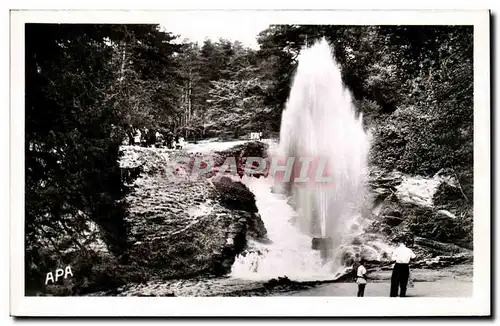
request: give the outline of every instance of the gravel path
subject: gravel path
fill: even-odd
[[[415,282],[413,287],[407,289],[407,297],[461,297],[472,296],[473,282],[459,281],[451,279],[442,279],[434,282]],[[285,295],[296,296],[356,296],[358,286],[354,283],[334,283],[320,286],[310,289],[288,293]],[[378,283],[369,283],[365,289],[365,297],[388,297],[390,289],[390,282],[382,282]]]
[[[461,297],[472,296],[473,284],[472,280],[473,272],[473,266],[470,264],[456,265],[440,269],[416,269],[412,271],[413,287],[407,288],[407,297]],[[317,286],[313,288],[287,293],[287,295],[296,296],[356,296],[358,286],[354,283],[331,283]],[[380,271],[369,275],[372,279],[367,285],[365,291],[365,296],[370,297],[385,297],[389,296],[391,271]]]

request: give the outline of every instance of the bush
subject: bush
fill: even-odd
[[[213,198],[217,198],[223,206],[225,206],[230,209],[241,210],[253,213],[259,212],[255,203],[255,198],[253,194],[245,185],[240,182],[235,182],[228,177],[221,177],[220,180],[214,183],[215,187],[214,193],[212,194]]]

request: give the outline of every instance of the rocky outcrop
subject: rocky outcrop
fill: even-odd
[[[253,194],[243,184],[228,177],[213,179],[206,176],[197,178],[171,179],[165,170],[169,160],[179,162],[176,156],[186,156],[186,152],[136,148],[128,148],[136,154],[127,153],[123,155],[136,161],[128,166],[140,165],[145,172],[134,183],[135,190],[127,197],[130,208],[130,216],[128,220],[130,227],[130,241],[133,245],[130,251],[130,260],[153,271],[155,275],[165,278],[180,278],[191,277],[202,274],[207,275],[223,275],[229,272],[235,256],[245,248],[247,236],[256,238],[265,237],[266,231],[258,213]],[[185,172],[189,175],[194,157],[194,153],[191,161],[176,164],[175,175]]]
[[[437,173],[431,178],[419,176],[413,176],[405,175],[397,171],[387,172],[374,167],[370,171],[368,177],[368,184],[374,196],[375,201],[383,200],[389,197],[394,196],[400,202],[419,206],[432,207],[437,206],[435,202],[438,190],[441,188],[441,192],[451,192],[455,193],[461,190],[455,177],[451,175],[451,172],[447,170],[442,170]]]
[[[245,185],[240,182],[234,181],[229,177],[225,176],[214,182],[213,183],[215,187],[212,198],[219,201],[222,205],[230,209],[242,210],[253,213],[257,213],[258,209],[255,203],[255,198],[254,196]]]
[[[218,179],[208,174],[194,178],[190,178],[190,170],[195,159],[194,155],[182,151],[134,146],[123,146],[120,164],[122,171],[122,180],[131,190],[125,199],[129,208],[126,218],[128,233],[128,248],[124,248],[123,259],[117,259],[108,253],[99,236],[98,228],[90,228],[93,234],[85,236],[85,240],[94,239],[95,244],[83,254],[78,251],[72,252],[69,260],[59,263],[53,261],[52,266],[71,263],[75,277],[69,278],[62,283],[47,286],[45,293],[35,293],[42,295],[80,295],[122,287],[128,284],[150,282],[156,280],[163,282],[168,279],[179,279],[222,276],[229,272],[236,256],[245,248],[248,238],[266,238],[266,230],[255,205],[255,198],[248,188],[237,180],[225,177]],[[234,152],[240,152],[246,148],[240,147]]]
[[[422,259],[412,263],[412,268],[440,268],[458,264],[464,264],[469,263],[470,265],[473,261],[473,256],[472,252],[465,252],[452,255],[437,256],[430,258],[426,259]]]
[[[444,243],[433,240],[428,239],[421,237],[414,237],[414,244],[420,246],[426,247],[433,250],[438,255],[454,254],[463,253],[470,253],[471,251],[465,248],[452,244],[448,243]]]
[[[457,217],[453,214],[450,212],[446,210],[438,210],[436,213],[439,215],[447,217],[452,219],[456,219]]]
[[[379,196],[383,199],[394,193],[396,191],[396,187],[400,185],[402,181],[402,173],[396,171],[388,172],[384,170],[379,169],[375,168],[375,167],[369,170],[368,179],[368,185],[377,200]]]
[[[250,157],[257,157],[267,159],[268,155],[268,151],[269,145],[265,143],[256,141],[238,145],[233,147],[227,150],[214,153],[215,166],[219,167],[224,164],[224,163],[228,157],[235,158],[237,167],[237,176],[242,177],[245,172],[246,163],[246,159]],[[266,175],[266,171],[259,172],[251,175],[258,178]]]
[[[370,187],[373,200],[372,208],[370,212],[373,223],[368,229],[369,232],[384,234],[389,242],[396,242],[402,239],[420,239],[415,241],[414,248],[424,263],[429,260],[439,256],[443,257],[461,255],[463,250],[472,249],[472,209],[466,205],[467,200],[461,191],[460,187],[452,173],[446,170],[441,171],[431,178],[404,175],[398,172],[387,172],[374,168],[370,171],[368,183]],[[457,263],[463,259],[457,256]],[[441,250],[436,250],[438,243]],[[456,248],[462,248],[459,253]],[[451,257],[448,261],[454,261]]]

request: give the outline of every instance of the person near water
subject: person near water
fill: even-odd
[[[140,129],[137,129],[135,130],[134,145],[140,145],[141,143],[142,133]]]
[[[173,148],[174,135],[173,134],[171,131],[168,131],[166,138],[166,144],[167,148],[171,149],[172,148]]]
[[[126,128],[126,132],[128,139],[128,144],[131,145],[135,145],[135,141],[134,130],[132,125],[130,125]]]
[[[149,132],[148,128],[144,128],[142,133],[141,134],[141,139],[140,146],[145,147],[147,147],[148,140],[149,136]]]
[[[394,261],[394,265],[392,273],[391,280],[390,297],[397,297],[399,291],[399,297],[406,297],[406,291],[409,278],[409,264],[410,260],[416,257],[412,250],[405,246],[404,241],[400,241],[398,248],[395,249],[392,255],[392,261]]]
[[[364,293],[367,282],[367,277],[366,275],[367,271],[365,267],[364,266],[364,259],[361,258],[357,267],[356,272],[356,282],[358,286],[357,298],[358,297],[364,297]]]

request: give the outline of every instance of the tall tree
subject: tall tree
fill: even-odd
[[[26,88],[25,114],[26,234],[27,280],[33,280],[36,273],[53,268],[39,268],[44,263],[40,253],[41,240],[48,241],[53,251],[61,256],[68,244],[84,251],[88,249],[79,239],[88,231],[92,221],[100,226],[101,234],[110,251],[118,257],[127,258],[128,232],[125,220],[128,211],[123,197],[129,189],[121,183],[121,171],[119,165],[119,147],[125,135],[124,128],[130,124],[149,127],[168,119],[177,106],[178,98],[178,79],[174,53],[181,47],[172,43],[173,37],[169,33],[160,31],[156,25],[26,24],[25,73]]]
[[[78,25],[26,24],[26,107],[25,146],[26,168],[26,221],[27,267],[34,263],[37,252],[37,238],[67,233],[79,247],[77,235],[85,231],[86,226],[79,217],[83,216],[101,226],[104,238],[111,251],[118,255],[126,248],[125,206],[121,200],[125,192],[118,163],[118,149],[122,135],[113,127],[120,123],[112,102],[113,98],[108,92],[113,76],[109,63],[112,56],[112,49],[104,40],[109,35],[110,27],[94,25]]]

